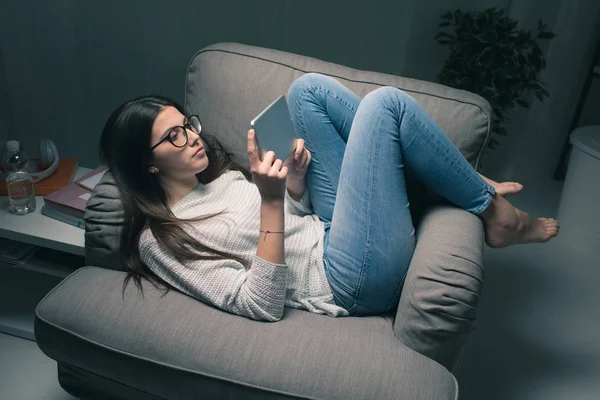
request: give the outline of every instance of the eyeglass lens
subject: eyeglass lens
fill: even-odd
[[[180,147],[184,146],[187,142],[187,132],[185,132],[183,127],[179,126],[181,127],[176,127],[171,130],[170,135],[170,139],[172,143],[176,146]],[[199,119],[195,116],[191,116],[188,121],[188,125],[191,130],[198,134],[201,132],[201,125]]]

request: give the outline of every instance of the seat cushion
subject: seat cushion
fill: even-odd
[[[294,397],[320,399],[457,399],[457,381],[444,367],[403,345],[392,333],[392,316],[334,318],[286,308],[284,318],[276,323],[259,322],[226,313],[175,291],[164,294],[149,284],[143,284],[144,296],[131,284],[121,293],[124,272],[86,266],[70,275],[41,301],[36,310],[35,332],[39,347],[50,357],[62,364],[71,366],[156,396],[170,399],[203,398],[287,398]]]

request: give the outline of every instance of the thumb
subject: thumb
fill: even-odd
[[[294,159],[294,153],[293,151],[283,163],[282,165],[288,167],[289,167],[293,164],[295,160]]]

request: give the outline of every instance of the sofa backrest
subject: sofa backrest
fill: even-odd
[[[250,121],[279,95],[286,94],[288,88],[295,79],[308,72],[316,72],[332,76],[362,97],[380,86],[395,86],[415,98],[475,168],[479,167],[480,160],[490,135],[491,109],[489,103],[481,97],[472,93],[433,83],[386,74],[359,70],[312,58],[286,52],[234,43],[218,43],[204,48],[195,54],[188,65],[185,89],[185,108],[188,113],[198,114],[206,131],[216,134],[226,150],[232,153],[237,162],[248,167],[246,136]],[[86,264],[124,270],[119,241],[123,217],[118,191],[109,170],[95,188],[88,202],[85,216]]]
[[[361,97],[380,86],[395,86],[415,98],[453,142],[472,165],[478,169],[483,147],[490,133],[491,111],[489,103],[481,97],[472,93],[429,82],[380,73],[359,70],[292,53],[233,43],[218,43],[202,49],[191,60],[187,71],[185,102],[186,110],[201,116],[203,126],[207,131],[216,133],[226,149],[236,156],[237,161],[248,167],[246,136],[250,121],[277,97],[286,93],[289,86],[295,79],[308,72],[316,72],[332,76]]]

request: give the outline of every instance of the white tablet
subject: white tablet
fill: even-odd
[[[278,159],[285,161],[294,150],[297,138],[289,112],[285,97],[282,95],[261,112],[257,117],[252,120],[250,124],[254,128],[256,140],[259,147],[261,160],[264,159],[263,156],[267,151],[273,151]]]

